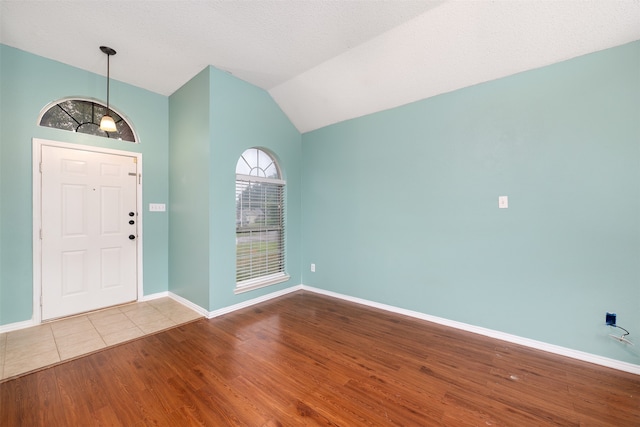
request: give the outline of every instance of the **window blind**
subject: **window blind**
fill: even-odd
[[[236,179],[236,277],[237,287],[250,286],[257,282],[268,281],[284,275],[285,270],[284,187],[284,182],[280,180],[251,177],[238,175]]]

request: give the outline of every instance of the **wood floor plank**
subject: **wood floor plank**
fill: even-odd
[[[0,426],[248,426],[265,427],[302,426],[613,426],[640,426],[640,377],[431,323],[311,293],[301,291],[209,320],[204,319],[139,339],[0,384]]]

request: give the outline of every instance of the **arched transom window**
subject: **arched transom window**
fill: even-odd
[[[243,152],[236,165],[236,293],[286,281],[290,278],[285,271],[285,223],[284,219],[285,207],[285,182],[282,178],[279,167],[273,156],[260,148],[252,148]]]
[[[94,101],[79,99],[66,99],[49,105],[41,115],[39,126],[50,127],[75,132],[99,136],[131,142],[138,142],[133,130],[129,123],[118,113],[109,107],[110,115],[115,121],[117,130],[114,132],[106,132],[100,129],[100,121],[102,116],[106,114],[107,110],[106,106]]]

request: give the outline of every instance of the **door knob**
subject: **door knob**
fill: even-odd
[[[129,239],[132,240],[133,240],[137,237],[135,235],[131,234],[130,236],[129,234]]]
[[[133,225],[135,223],[134,220],[130,220],[129,223],[131,225]]]

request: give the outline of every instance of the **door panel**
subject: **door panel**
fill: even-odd
[[[135,157],[79,150],[43,145],[41,154],[42,166],[41,204],[42,208],[42,320],[66,316],[135,300],[137,296],[137,165]]]
[[[88,292],[87,281],[87,251],[67,251],[61,253],[61,259],[62,263],[61,270],[61,282],[62,286],[61,293],[62,297],[67,297],[73,295],[80,294]]]
[[[121,248],[103,248],[101,251],[101,283],[104,288],[118,286],[119,284],[120,273],[123,269],[121,265],[122,253]]]

